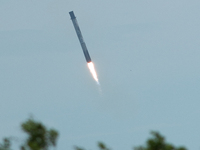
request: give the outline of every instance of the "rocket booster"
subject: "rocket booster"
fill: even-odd
[[[80,30],[79,26],[73,11],[69,12],[69,13],[71,17],[71,19],[72,21],[76,32],[82,48],[83,52],[87,62],[89,62],[87,63],[91,62],[91,59],[85,43],[83,39],[83,37]]]

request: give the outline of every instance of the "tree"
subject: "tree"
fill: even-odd
[[[59,135],[57,131],[54,129],[49,129],[49,130],[41,123],[36,121],[32,118],[29,118],[28,120],[21,124],[22,131],[24,131],[28,136],[25,143],[21,146],[21,150],[47,150],[51,147],[56,147],[58,136]],[[11,139],[9,138],[5,138],[4,137],[2,145],[0,142],[0,150],[11,150]]]
[[[107,147],[104,143],[100,142],[98,142],[98,146],[100,150],[111,150],[108,148]]]
[[[51,146],[55,147],[57,142],[58,134],[58,132],[54,129],[52,129],[48,130],[42,123],[38,122],[31,118],[30,117],[27,121],[21,124],[21,127],[24,132],[28,134],[28,137],[25,144],[23,146],[22,144],[21,150],[27,150],[25,149],[36,150],[49,150],[47,149]]]
[[[27,134],[27,138],[25,142],[21,147],[21,150],[49,150],[51,146],[52,147],[56,148],[57,140],[59,135],[57,131],[54,129],[48,129],[40,122],[36,121],[32,118],[30,118],[21,124],[21,129]],[[152,131],[151,133],[151,137],[147,140],[144,146],[138,146],[133,149],[136,150],[188,150],[184,147],[175,147],[175,146],[171,144],[166,142],[165,137],[163,136],[158,132]],[[2,143],[0,143],[0,150],[11,150],[11,138],[4,138]],[[99,149],[100,150],[112,150],[103,143],[98,141],[97,145]],[[78,150],[85,150],[84,148],[76,147],[73,149]]]
[[[98,142],[97,145],[99,149],[100,150],[110,150],[104,143],[100,142]],[[86,149],[82,148],[75,146],[75,150],[84,150]]]
[[[160,134],[160,133],[153,131],[152,130],[151,135],[154,136],[146,141],[146,145],[144,146],[139,146],[134,148],[134,150],[187,150],[186,148],[182,147],[176,147],[173,145],[166,142],[164,137],[161,135]]]
[[[0,150],[10,150],[11,144],[10,139],[9,138],[5,138],[4,137],[3,142],[4,143],[0,144]]]

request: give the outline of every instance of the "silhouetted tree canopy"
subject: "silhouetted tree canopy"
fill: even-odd
[[[107,147],[104,143],[100,142],[98,142],[98,146],[100,150],[111,150],[108,148]]]
[[[99,149],[100,150],[110,150],[104,143],[100,142],[98,142],[97,145]],[[79,147],[75,146],[75,150],[86,150],[83,148]]]
[[[134,148],[134,150],[187,150],[186,148],[182,147],[175,147],[174,145],[167,143],[164,137],[165,136],[163,136],[158,132],[152,131],[151,133],[152,137],[147,140],[145,146],[139,146]]]
[[[11,143],[9,138],[5,138],[4,137],[3,142],[4,143],[0,144],[0,150],[11,150],[10,147],[11,147]]]
[[[51,146],[52,147],[56,147],[58,136],[58,132],[54,129],[47,129],[42,123],[37,121],[32,118],[29,118],[29,119],[22,123],[21,126],[22,131],[24,131],[27,135],[26,141],[22,145],[20,149],[23,150],[49,150]],[[177,147],[171,144],[166,142],[165,137],[163,136],[158,132],[152,131],[151,133],[151,137],[147,140],[145,144],[141,146],[134,147],[134,150],[188,150],[184,147]],[[4,138],[2,143],[0,143],[0,150],[12,150],[11,147],[11,138]],[[112,150],[103,143],[98,141],[97,145],[99,149],[100,150]],[[75,146],[74,149],[77,150],[86,150],[83,148]]]
[[[28,137],[25,144],[21,146],[21,150],[40,150],[49,150],[47,149],[51,146],[56,146],[58,136],[58,132],[56,130],[52,129],[48,130],[42,123],[38,122],[31,118],[28,119],[28,120],[21,124],[21,127],[23,131],[27,134],[28,134]]]
[[[56,147],[58,136],[59,135],[57,131],[54,129],[48,129],[41,123],[37,121],[32,118],[29,118],[29,119],[21,124],[21,129],[27,134],[27,138],[25,142],[26,143],[23,143],[20,149],[23,150],[47,150],[51,147]],[[11,139],[7,138],[5,138],[4,137],[2,145],[0,142],[0,150],[11,150]]]

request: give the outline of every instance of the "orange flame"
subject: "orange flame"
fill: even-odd
[[[92,74],[93,78],[95,79],[98,84],[99,84],[99,83],[96,71],[95,70],[94,64],[92,62],[88,62],[90,63],[87,63],[89,69]]]

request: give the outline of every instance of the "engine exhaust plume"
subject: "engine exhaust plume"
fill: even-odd
[[[97,83],[98,85],[99,83],[96,71],[95,72],[95,68],[93,62],[88,62],[87,64],[90,71],[93,77]]]

